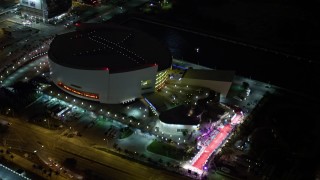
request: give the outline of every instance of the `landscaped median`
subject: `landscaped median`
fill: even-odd
[[[133,130],[131,128],[127,127],[123,128],[121,128],[120,131],[119,139],[123,139],[128,137],[133,134]]]
[[[173,145],[163,142],[155,140],[150,144],[148,145],[147,150],[153,153],[161,155],[174,159],[179,160],[183,160],[183,157],[186,156],[185,151],[182,149],[180,149]]]

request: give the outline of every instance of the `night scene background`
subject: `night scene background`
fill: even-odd
[[[0,6],[0,179],[188,179],[320,179],[320,173],[320,120],[318,116],[320,93],[320,25],[319,0],[302,1],[296,0],[137,0],[1,0]],[[82,37],[81,32],[86,23],[97,23],[112,27],[123,27],[135,30],[130,33],[120,28],[119,32],[107,30],[103,33],[114,32],[110,36],[102,34],[92,36],[98,44],[103,42],[118,48],[140,51],[130,43],[124,44],[133,34],[142,32],[155,39],[162,45],[158,48],[144,47],[148,52],[143,58],[166,56],[161,47],[166,47],[173,59],[172,68],[159,72],[155,78],[164,78],[159,85],[150,85],[150,80],[141,81],[141,88],[145,93],[117,104],[112,104],[89,101],[88,96],[99,97],[77,84],[68,84],[54,81],[53,65],[50,59],[50,48],[53,55],[53,44],[65,50],[74,49],[62,43],[57,45],[57,37],[64,38],[63,34],[71,32],[70,39]],[[226,96],[222,92],[187,82],[188,74],[197,69],[221,72],[231,76],[230,85]],[[91,83],[96,76],[86,76],[85,72],[74,77]],[[82,42],[77,44],[84,50],[100,47]],[[179,128],[187,118],[186,126],[198,125],[193,129]],[[215,81],[214,73],[200,79]],[[102,67],[111,75],[113,66],[110,60],[108,68]],[[174,133],[166,128],[177,125]],[[141,38],[138,44],[142,46],[147,40]],[[195,124],[189,123],[197,118],[201,121]],[[114,67],[122,66],[119,60]],[[161,66],[161,62],[155,62],[155,66]],[[89,59],[93,53],[84,56]],[[169,127],[164,123],[175,124]]]

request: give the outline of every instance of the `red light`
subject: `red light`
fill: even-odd
[[[103,69],[102,67],[102,70],[109,71],[109,68],[108,67],[104,67]]]
[[[75,26],[80,26],[80,23],[75,23]]]

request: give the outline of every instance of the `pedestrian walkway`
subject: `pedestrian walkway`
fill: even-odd
[[[20,174],[17,172],[13,170],[8,167],[7,167],[2,164],[0,164],[0,178],[5,179],[23,180],[31,180],[31,179],[26,177],[22,174]]]
[[[41,170],[33,168],[34,163],[28,160],[21,156],[14,153],[10,152],[10,154],[4,153],[4,155],[3,157],[7,160],[14,163],[15,164],[26,170],[31,172],[46,179],[66,180],[69,179],[60,174],[57,175],[54,173],[51,174],[51,177],[50,177],[46,174],[44,174]],[[1,148],[5,153],[7,150],[7,148],[0,146],[0,150]]]

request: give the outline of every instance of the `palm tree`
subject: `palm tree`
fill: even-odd
[[[122,150],[119,146],[117,149],[118,152],[121,152]]]
[[[145,154],[140,154],[140,156],[142,159],[146,158]]]

